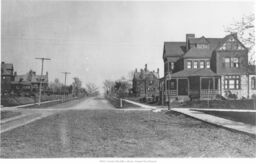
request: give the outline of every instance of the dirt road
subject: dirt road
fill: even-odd
[[[1,134],[1,158],[19,158],[42,157],[255,157],[256,143],[256,139],[247,135],[233,132],[204,123],[173,112],[166,112],[154,113],[149,111],[131,110],[122,110],[116,109],[104,99],[100,98],[92,98],[68,105],[61,104],[55,108],[49,108],[49,110],[56,110],[60,111],[40,120]]]

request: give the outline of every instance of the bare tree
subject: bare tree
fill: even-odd
[[[111,91],[115,84],[115,82],[110,80],[105,80],[103,83],[104,86],[103,86],[105,94],[110,94]]]
[[[73,78],[74,82],[72,83],[72,87],[73,91],[72,91],[75,96],[78,96],[80,91],[81,91],[82,87],[82,83],[80,79],[77,77],[75,77]]]
[[[128,80],[131,80],[129,81],[133,80],[134,75],[135,71],[133,70],[127,73],[129,74],[127,76]]]
[[[237,33],[239,39],[245,46],[249,48],[249,64],[250,64],[254,63],[256,58],[255,53],[255,32],[254,28],[255,16],[254,14],[249,14],[251,15],[244,16],[242,19],[242,20],[236,22],[228,27],[225,28],[225,31],[229,33]]]
[[[86,90],[88,95],[92,96],[96,96],[99,95],[99,90],[97,86],[93,83],[87,83],[86,86]]]
[[[54,94],[60,94],[60,92],[62,85],[59,80],[58,78],[55,78],[54,82],[51,82],[49,85],[49,87]]]

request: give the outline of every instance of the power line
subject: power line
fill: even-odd
[[[42,81],[43,71],[44,61],[47,60],[52,60],[49,58],[45,58],[41,57],[43,58],[34,58],[42,61],[40,62],[42,63],[41,66],[41,71],[40,82],[39,93],[39,97],[38,104],[41,105],[41,97],[42,85]]]

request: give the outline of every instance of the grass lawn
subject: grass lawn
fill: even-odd
[[[174,112],[163,112],[157,113],[145,111],[132,111],[106,110],[101,110],[69,111],[57,114],[5,133],[1,134],[1,158],[30,158],[35,157],[39,158],[46,157],[137,157],[255,157],[256,139],[247,135],[234,132],[211,125],[199,121]]]
[[[21,115],[21,112],[11,111],[1,111],[1,120],[6,119],[20,115]]]
[[[200,101],[191,101],[185,102],[180,106],[182,107],[199,108],[217,108],[222,109],[220,108],[227,109],[255,109],[254,105],[253,100],[213,100],[209,101],[209,106],[207,100],[202,100]]]
[[[245,123],[253,125],[256,125],[256,113],[248,112],[234,112],[230,111],[232,112],[226,111],[203,111],[197,110],[204,113],[213,115],[223,118],[231,120]]]

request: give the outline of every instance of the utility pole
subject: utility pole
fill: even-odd
[[[64,98],[65,100],[66,87],[66,79],[68,74],[72,74],[69,72],[61,72],[65,75],[64,86]]]
[[[42,85],[42,80],[43,72],[44,60],[52,60],[49,58],[34,58],[37,59],[41,60],[41,72],[40,81],[39,92],[39,96],[38,105],[41,105],[41,99]]]

